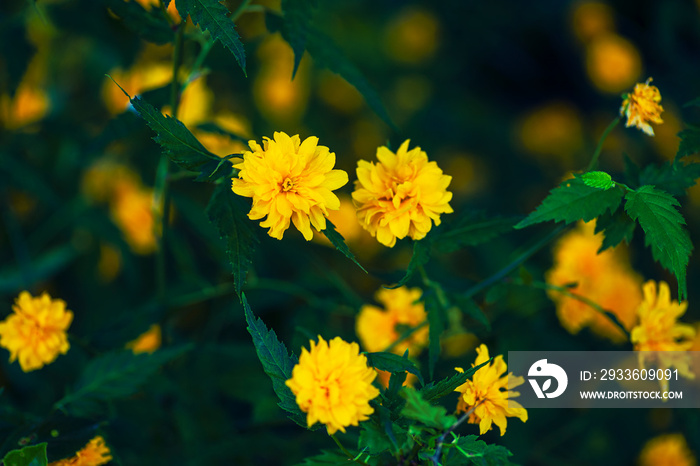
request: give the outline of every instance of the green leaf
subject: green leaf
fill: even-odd
[[[224,177],[231,178],[233,169],[230,159],[241,154],[232,154],[217,160],[211,160],[200,167],[200,174],[193,181],[204,181],[211,182]]]
[[[624,192],[620,187],[604,190],[586,185],[581,176],[563,181],[560,185],[552,190],[547,198],[527,218],[515,225],[517,230],[534,224],[551,220],[558,222],[563,221],[567,224],[580,220],[589,221],[601,215],[607,211],[614,212],[618,207],[622,199]]]
[[[99,403],[113,399],[127,397],[134,393],[163,365],[193,348],[191,344],[157,350],[151,354],[142,353],[136,354],[129,350],[122,350],[110,352],[94,358],[87,364],[73,390],[53,406],[75,416],[81,417],[90,416],[99,409]]]
[[[447,429],[456,423],[456,417],[452,415],[448,415],[446,409],[441,406],[435,406],[421,396],[422,393],[410,387],[404,387],[400,394],[406,399],[406,403],[401,412],[401,416],[420,422],[425,425],[440,430]]]
[[[369,420],[360,424],[362,428],[358,444],[358,448],[364,451],[370,455],[377,455],[388,450],[395,451],[398,446],[403,444],[406,440],[406,430],[394,423],[389,423],[393,436],[398,437],[396,440],[397,444],[395,445],[392,440],[383,427]]]
[[[13,450],[6,454],[3,460],[4,466],[47,466],[48,462],[46,450],[47,443],[43,443],[31,446],[27,446],[21,449]]]
[[[202,31],[208,30],[214,40],[219,40],[233,54],[247,78],[245,50],[233,22],[228,16],[229,10],[217,0],[176,0],[176,6],[181,16],[185,19],[189,13],[193,23],[199,26]]]
[[[432,379],[435,365],[440,355],[441,349],[440,342],[440,338],[445,329],[446,324],[448,320],[446,311],[440,303],[438,297],[433,289],[424,291],[423,298],[429,324],[429,345],[428,349],[429,355],[429,373],[430,379]]]
[[[695,128],[691,128],[681,131],[678,135],[681,139],[677,153],[675,157],[675,161],[678,161],[683,158],[700,152],[700,129]]]
[[[326,228],[321,231],[329,240],[335,247],[339,251],[361,268],[366,274],[367,272],[364,268],[356,259],[354,255],[345,243],[343,237],[335,228],[334,224],[330,220],[326,219]]]
[[[652,185],[675,196],[681,196],[686,194],[686,190],[696,184],[696,180],[700,177],[700,163],[690,163],[685,165],[681,162],[674,162],[673,164],[665,163],[661,166],[649,165],[639,174],[639,185]]]
[[[131,31],[146,41],[161,45],[172,42],[174,37],[173,31],[160,10],[156,8],[148,11],[137,2],[120,0],[102,0],[103,4],[122,20],[125,26]]]
[[[679,300],[685,299],[687,295],[686,282],[686,270],[691,252],[693,247],[687,232],[683,227],[685,220],[675,207],[680,205],[674,197],[652,186],[642,186],[635,192],[630,192],[625,196],[626,202],[625,209],[631,218],[637,221],[645,232],[645,243],[651,246],[653,257],[665,268],[670,271],[676,276],[678,283]]]
[[[293,80],[306,48],[307,38],[315,9],[317,6],[317,0],[282,0],[281,5],[282,11],[284,15],[284,23],[285,35],[294,52],[294,66],[292,76]]]
[[[615,186],[615,182],[612,179],[610,175],[605,172],[599,171],[590,171],[592,172],[582,173],[581,178],[586,185],[594,188],[599,189],[607,190]]]
[[[515,223],[515,218],[510,218],[498,217],[479,219],[472,216],[463,216],[460,220],[440,231],[432,242],[436,250],[442,253],[448,253],[462,249],[467,246],[475,246],[484,243],[501,234],[511,231]]]
[[[487,361],[475,367],[469,369],[462,373],[457,373],[454,375],[446,378],[437,383],[432,383],[422,388],[420,391],[424,400],[431,401],[441,398],[454,392],[455,389],[463,384],[478,370],[489,363],[494,358],[492,358]]]
[[[508,466],[515,465],[508,459],[513,455],[508,449],[500,445],[490,444],[478,439],[477,435],[471,435],[464,437],[460,437],[457,441],[445,446],[450,449],[450,456],[445,464],[452,466],[464,465],[487,466]]]
[[[422,385],[424,385],[424,381],[420,372],[413,362],[404,357],[399,356],[395,354],[387,352],[377,352],[373,353],[366,353],[367,360],[369,365],[377,369],[393,373],[399,373],[408,372],[416,375]]]
[[[386,123],[394,130],[397,130],[379,96],[363,75],[345,56],[329,37],[310,28],[306,34],[306,49],[314,59],[314,61],[318,66],[326,68],[342,77],[362,94],[370,108]],[[269,12],[266,16],[267,29],[271,32],[281,32],[283,37],[288,43],[292,44],[292,40],[288,35],[281,17]]]
[[[350,461],[346,455],[340,452],[332,451],[323,451],[321,454],[311,457],[304,459],[303,463],[298,463],[298,466],[325,466],[332,465],[336,466],[342,464],[350,463]]]
[[[149,127],[157,133],[154,139],[163,149],[172,161],[182,168],[194,171],[211,160],[221,160],[217,156],[207,151],[204,147],[185,126],[182,122],[173,117],[163,114],[147,102],[137,96],[132,98],[122,89],[127,96],[136,112],[144,119]]]
[[[241,197],[232,192],[228,183],[222,183],[215,188],[206,210],[207,217],[217,228],[221,238],[225,240],[228,260],[231,264],[235,289],[240,298],[247,274],[252,264],[252,258],[255,248],[259,241],[256,231],[247,216],[247,212],[250,208]]]
[[[413,253],[406,272],[403,278],[396,284],[392,286],[385,286],[389,289],[394,289],[405,285],[411,278],[417,269],[425,265],[430,259],[432,241],[428,237],[421,240],[413,242]]]
[[[476,302],[471,297],[456,293],[449,295],[462,312],[467,316],[477,321],[489,330],[491,329],[491,325],[487,317]]]
[[[598,217],[596,222],[595,233],[603,232],[604,238],[601,247],[598,251],[599,253],[609,248],[616,246],[624,240],[628,245],[631,242],[636,224],[629,216],[625,214],[624,210],[620,209],[613,214],[606,213]]]
[[[296,402],[295,396],[285,382],[292,377],[292,371],[298,360],[294,354],[290,355],[285,345],[278,340],[274,331],[267,328],[262,320],[254,315],[247,301],[244,292],[241,296],[244,309],[248,332],[251,334],[258,357],[262,364],[265,372],[271,379],[273,384],[273,389],[280,399],[279,406],[289,413],[289,418],[302,427],[307,428],[307,419],[306,414],[302,412]],[[311,429],[319,428],[321,424],[311,427]]]

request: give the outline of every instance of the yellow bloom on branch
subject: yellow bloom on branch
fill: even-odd
[[[384,309],[371,305],[363,305],[356,321],[356,332],[365,350],[369,352],[379,352],[384,351],[410,329],[418,326],[427,320],[427,315],[423,303],[419,301],[423,292],[417,288],[400,287],[396,289],[381,289],[376,294],[376,300],[384,305]],[[427,324],[412,333],[409,337],[397,344],[391,351],[402,356],[408,348],[410,356],[418,356],[427,343],[429,330]]]
[[[654,132],[649,123],[662,124],[663,122],[660,115],[664,110],[660,104],[661,96],[658,88],[650,85],[652,78],[648,78],[646,82],[636,84],[632,93],[624,95],[624,99],[620,109],[620,114],[627,118],[626,127],[635,126],[650,136],[654,136]]]
[[[663,281],[659,282],[658,291],[656,282],[649,280],[643,286],[644,299],[637,311],[639,318],[639,324],[632,329],[630,338],[635,350],[642,352],[649,351],[670,352],[658,354],[658,364],[661,369],[675,367],[682,376],[693,379],[694,375],[690,369],[690,356],[684,352],[691,349],[696,333],[692,325],[676,322],[685,313],[688,304],[685,300],[681,304],[671,299],[669,285]],[[668,389],[668,380],[660,379],[662,389]],[[639,355],[641,367],[645,365],[645,355],[641,352]]]
[[[105,442],[102,436],[97,436],[89,441],[87,445],[77,452],[75,456],[50,463],[49,466],[98,466],[106,464],[112,460],[110,450],[105,444]]]
[[[365,421],[374,410],[368,402],[379,395],[379,390],[371,384],[377,374],[375,370],[367,366],[367,357],[359,353],[358,343],[347,343],[338,336],[328,343],[319,336],[319,342],[310,341],[311,349],[303,348],[298,364],[293,368],[292,378],[286,381],[286,385],[291,389],[301,410],[307,414],[307,423],[309,428],[317,422],[325,423],[329,436],[338,431],[345,432],[345,427],[352,425],[357,426],[360,421]]]
[[[378,164],[362,160],[358,162],[355,190],[352,195],[357,207],[358,218],[362,226],[387,247],[393,247],[397,239],[402,239],[409,236],[416,241],[425,237],[432,227],[432,223],[440,225],[440,214],[454,212],[449,203],[453,194],[446,190],[452,178],[444,174],[435,162],[429,162],[427,154],[418,147],[408,150],[410,140],[406,140],[395,153],[383,146],[377,149]]]
[[[256,141],[249,141],[249,146],[253,150],[244,152],[242,162],[233,166],[239,170],[239,178],[232,178],[232,191],[240,196],[252,197],[254,203],[247,217],[256,220],[267,217],[260,225],[267,228],[270,236],[281,240],[291,221],[308,242],[313,238],[312,226],[319,231],[325,230],[328,209],[339,210],[340,201],[333,191],[348,183],[347,173],[342,170],[334,170],[335,154],[329,151],[328,147],[318,145],[318,138],[310,137],[301,142],[298,134],[291,137],[282,132],[275,132],[273,139],[265,138],[261,147]]]
[[[13,307],[14,313],[9,315],[4,321],[0,322],[0,345],[10,351],[10,362],[18,360],[23,371],[27,372],[41,368],[45,365],[51,363],[61,354],[66,354],[70,347],[65,330],[70,326],[74,314],[66,308],[66,303],[59,299],[52,300],[46,291],[41,296],[34,298],[28,291],[24,291],[19,294]]]
[[[639,466],[694,466],[697,464],[696,459],[682,434],[666,434],[654,438],[646,442],[640,454],[638,462]]]
[[[134,340],[126,344],[126,349],[131,349],[134,354],[145,353],[152,353],[160,348],[162,340],[162,334],[160,325],[154,323],[149,329]]]
[[[493,424],[499,427],[502,436],[506,433],[507,417],[517,417],[523,422],[527,421],[528,413],[520,404],[513,400],[519,393],[510,390],[524,383],[524,378],[520,376],[513,376],[511,372],[504,376],[508,368],[501,355],[497,355],[492,362],[473,373],[472,380],[468,380],[454,390],[461,393],[457,406],[457,413],[466,412],[473,409],[468,419],[468,423],[479,424],[480,436],[491,429]],[[482,364],[489,360],[489,354],[487,346],[482,343],[477,349],[477,357],[472,367]],[[459,372],[463,372],[463,368],[455,368]]]

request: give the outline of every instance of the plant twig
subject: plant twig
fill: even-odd
[[[617,116],[608,126],[603,132],[595,150],[591,160],[586,170],[587,171],[591,171],[597,164],[602,148],[604,142],[607,137],[610,133],[617,125],[621,121],[621,117]]]
[[[435,466],[439,466],[440,464],[439,460],[441,455],[442,448],[446,438],[450,433],[465,421],[469,418],[469,417],[475,410],[484,400],[482,400],[475,405],[466,412],[451,426],[439,437],[434,455],[429,458]]]

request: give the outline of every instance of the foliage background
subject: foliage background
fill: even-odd
[[[23,289],[64,299],[75,313],[69,353],[42,370],[26,374],[0,357],[0,454],[34,431],[39,442],[58,429],[49,460],[69,455],[101,429],[119,464],[294,464],[335,444],[323,432],[304,431],[286,418],[256,356],[230,276],[222,240],[203,212],[213,187],[186,179],[170,183],[174,211],[167,237],[167,307],[158,303],[155,255],[133,255],[105,208],[86,199],[80,183],[91,164],[108,153],[133,167],[146,185],[153,186],[161,151],[150,130],[132,111],[112,116],[102,97],[107,73],[134,66],[146,43],[107,9],[118,0],[10,0],[0,4],[0,93],[12,96],[33,57],[43,61],[39,80],[51,103],[44,118],[26,128],[13,129],[5,113],[0,131],[0,191],[3,199],[0,232],[0,314],[9,314],[14,297]],[[663,94],[664,121],[653,140],[636,130],[616,128],[605,143],[600,167],[618,177],[624,170],[623,153],[641,166],[673,159],[684,121],[698,121],[698,110],[682,105],[700,95],[700,16],[698,3],[678,0],[608,2],[613,33],[628,39],[640,60],[639,70],[628,73],[628,85],[612,92],[600,88],[586,63],[591,44],[577,37],[573,13],[581,3],[560,1],[420,2],[321,1],[313,21],[366,76],[399,130],[384,123],[352,88],[306,54],[292,83],[293,51],[266,28],[264,11],[243,14],[237,24],[247,55],[247,79],[228,50],[216,43],[206,60],[206,84],[214,96],[211,114],[225,110],[238,115],[247,136],[258,140],[277,131],[316,137],[337,154],[337,166],[353,176],[357,159],[373,159],[377,145],[396,147],[407,137],[423,148],[452,179],[454,218],[481,211],[518,216],[531,212],[568,171],[585,167],[600,134],[619,109],[621,93],[651,75]],[[295,354],[316,334],[355,341],[354,316],[380,286],[400,280],[412,255],[409,241],[387,250],[367,238],[348,242],[370,274],[364,274],[337,251],[289,231],[281,243],[262,233],[245,289],[252,308]],[[692,410],[606,410],[585,411],[531,410],[528,423],[511,422],[504,438],[491,431],[483,438],[507,446],[520,464],[633,464],[645,441],[662,432],[683,432],[694,452],[700,452],[700,417]],[[164,346],[193,342],[194,348],[157,371],[135,395],[113,401],[88,419],[68,417],[50,408],[73,385],[91,356],[122,347],[156,322],[163,324]],[[584,331],[573,337],[561,327],[543,291],[501,284],[478,297],[491,329],[472,319],[464,324],[498,355],[511,350],[605,350],[617,347]],[[494,273],[546,230],[539,227],[508,233],[482,246],[436,257],[427,267],[428,275],[448,288],[461,291]],[[676,282],[651,257],[638,230],[631,246],[633,266],[645,277]],[[682,209],[693,241],[700,231],[700,190],[691,187]],[[121,258],[116,276],[110,280],[97,273],[104,243],[116,246]],[[685,321],[700,321],[697,310],[698,258],[692,255],[688,273],[689,308]],[[435,377],[451,375],[454,365],[468,366],[475,357],[472,350],[457,358],[441,358]],[[538,279],[552,263],[549,247],[526,263],[527,272]],[[156,107],[167,104],[168,88],[144,94]],[[194,57],[200,45],[189,40],[185,56]],[[166,44],[153,53],[169,59],[172,50]],[[340,438],[352,445],[357,428]],[[476,425],[461,426],[463,433],[479,433]],[[274,2],[259,2],[267,8],[280,9]],[[232,12],[239,4],[225,1]]]

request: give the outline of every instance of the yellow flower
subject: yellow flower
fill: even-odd
[[[522,146],[529,152],[536,156],[547,165],[557,162],[561,166],[571,166],[574,156],[581,148],[583,144],[583,126],[579,112],[576,107],[569,103],[556,101],[546,104],[530,112],[522,119],[519,129],[519,136]]]
[[[282,132],[274,132],[274,139],[264,138],[262,148],[256,141],[249,141],[249,146],[253,150],[244,152],[242,162],[233,166],[239,170],[239,178],[232,179],[232,191],[239,195],[253,198],[253,205],[247,217],[256,220],[268,216],[260,225],[267,228],[270,236],[281,240],[291,221],[308,242],[313,236],[311,225],[318,231],[325,230],[328,209],[338,210],[340,206],[339,198],[332,192],[347,183],[348,177],[346,171],[333,169],[335,162],[335,154],[329,151],[328,147],[318,145],[318,137],[309,137],[301,143],[298,134],[291,137]]]
[[[347,343],[338,336],[328,343],[319,336],[319,342],[310,341],[310,352],[303,348],[298,364],[293,368],[292,378],[286,381],[286,385],[291,389],[301,410],[307,414],[307,424],[309,428],[317,422],[325,424],[329,435],[333,435],[338,430],[345,433],[345,427],[352,425],[357,426],[359,421],[365,421],[374,410],[368,402],[379,395],[379,390],[371,384],[377,374],[373,369],[367,366],[366,356],[359,353],[359,346],[355,343]]]
[[[162,339],[161,328],[158,324],[152,324],[149,329],[134,340],[126,344],[126,348],[131,349],[134,354],[145,353],[152,353],[160,348]]]
[[[115,190],[115,194],[111,202],[111,214],[115,223],[120,229],[126,241],[135,253],[145,255],[154,252],[157,244],[154,229],[155,224],[153,210],[154,197],[151,189],[128,183],[124,183]]]
[[[572,14],[572,28],[575,35],[581,42],[585,43],[596,37],[613,31],[614,27],[613,12],[611,7],[607,4],[595,1],[585,1],[575,4]]]
[[[410,289],[405,287],[394,289],[380,289],[376,294],[376,300],[384,305],[385,309],[370,305],[363,305],[356,321],[356,332],[365,350],[369,352],[377,352],[384,351],[392,344],[399,339],[404,332],[425,322],[427,318],[423,303],[419,301],[423,292],[417,288]],[[410,356],[418,356],[428,342],[429,326],[425,325],[414,332],[406,339],[396,345],[391,351],[401,356],[408,348]]]
[[[641,72],[641,60],[639,52],[631,42],[620,36],[611,33],[598,35],[587,45],[586,64],[589,77],[593,84],[603,92],[618,93],[628,88],[637,80]]]
[[[683,434],[666,434],[654,438],[646,442],[640,454],[638,462],[639,466],[693,466],[697,465],[695,457],[689,448]]]
[[[473,410],[467,422],[479,425],[481,435],[491,429],[493,423],[500,428],[501,436],[505,434],[507,423],[506,417],[517,417],[523,422],[527,422],[528,414],[525,408],[511,398],[518,397],[520,393],[509,390],[524,383],[524,378],[520,376],[514,376],[510,373],[504,377],[507,368],[502,355],[498,355],[491,363],[476,371],[470,380],[454,390],[461,393],[457,406],[457,413]],[[471,367],[475,367],[489,360],[489,354],[487,346],[483,344],[477,348],[477,358]],[[458,372],[463,372],[463,368],[456,368]]]
[[[67,339],[66,331],[73,318],[73,313],[66,309],[66,303],[59,299],[52,300],[46,291],[39,297],[33,298],[29,292],[24,291],[19,294],[13,307],[13,313],[0,323],[0,345],[10,351],[10,363],[18,359],[23,372],[39,369],[55,360],[59,354],[66,354],[70,346]]]
[[[389,372],[377,369],[374,370],[377,372],[377,381],[383,388],[388,388],[390,379],[392,374]],[[416,375],[411,373],[407,373],[407,377],[403,383],[402,386],[414,387],[415,384],[418,379]]]
[[[73,457],[49,463],[49,466],[98,466],[106,464],[112,460],[110,450],[105,444],[105,442],[102,436],[96,436],[91,440],[79,451]]]
[[[626,252],[622,246],[606,250],[598,254],[603,239],[601,234],[594,234],[595,221],[585,224],[581,222],[576,229],[563,236],[558,242],[554,251],[554,266],[545,275],[547,283],[559,286],[566,286],[570,292],[589,299],[615,315],[628,331],[636,323],[636,310],[642,299],[641,292],[642,278],[631,268]],[[617,342],[624,342],[627,337],[606,317],[588,305],[576,299],[566,296],[555,290],[549,290],[548,295],[556,305],[557,315],[563,327],[572,334],[578,333],[583,327],[588,326],[596,333]]]
[[[620,114],[627,118],[626,127],[635,126],[643,131],[650,136],[654,136],[654,132],[649,123],[662,124],[663,122],[660,115],[664,110],[660,104],[661,96],[658,88],[650,85],[652,78],[648,78],[645,83],[637,83],[632,93],[624,95],[624,99],[620,109]]]
[[[683,352],[691,349],[696,333],[692,325],[677,323],[678,318],[684,314],[688,305],[687,301],[679,303],[671,299],[670,289],[667,283],[663,281],[659,282],[657,295],[657,283],[651,280],[643,284],[644,300],[640,305],[637,311],[639,318],[639,324],[631,330],[631,339],[635,350],[640,352],[651,351],[672,352],[667,354],[658,354],[659,364],[662,369],[675,367],[682,376],[693,379],[694,375],[690,369],[690,356]],[[639,353],[640,366],[644,366],[646,357],[643,353]],[[668,389],[668,380],[660,380],[663,389]]]
[[[435,54],[440,42],[440,24],[437,18],[431,11],[412,7],[406,7],[390,22],[385,31],[385,48],[389,56],[396,61],[414,65],[425,62]]]
[[[165,63],[138,63],[129,70],[125,71],[119,68],[112,69],[109,73],[112,79],[105,77],[101,94],[104,102],[108,110],[113,114],[117,114],[121,113],[128,108],[130,104],[129,99],[119,87],[114,84],[113,80],[117,83],[132,96],[138,95],[144,92],[162,87],[172,81],[172,65]]]
[[[429,162],[426,153],[418,147],[408,150],[410,140],[406,140],[395,154],[383,146],[377,149],[378,165],[362,160],[358,162],[355,190],[352,195],[357,207],[358,217],[362,226],[387,247],[393,247],[397,239],[402,239],[408,236],[415,240],[421,240],[430,230],[433,222],[439,226],[441,213],[453,213],[449,203],[453,194],[446,190],[452,178],[444,174],[435,162]]]

